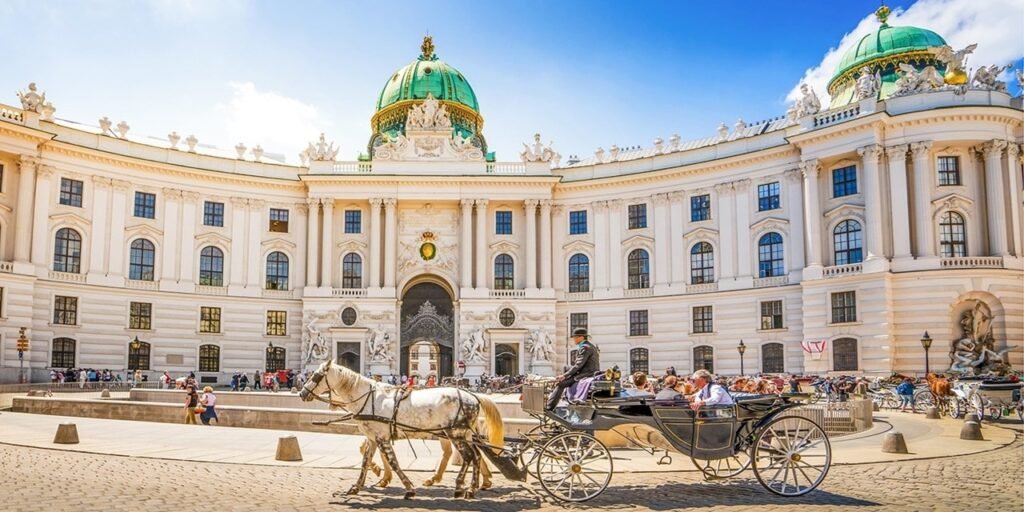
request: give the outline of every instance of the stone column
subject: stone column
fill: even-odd
[[[461,221],[460,254],[461,288],[472,288],[473,265],[472,214],[474,201],[471,199],[463,199],[460,201],[461,211]]]
[[[384,275],[384,287],[390,288],[394,288],[396,284],[397,248],[398,229],[397,222],[397,198],[386,198],[383,203],[385,208],[384,254],[385,252]]]
[[[114,179],[112,183],[113,190],[110,211],[111,224],[110,229],[110,243],[107,272],[107,276],[119,277],[125,275],[124,257],[127,251],[125,244],[125,220],[128,214],[127,207],[127,194],[132,185],[129,181]]]
[[[50,268],[49,253],[49,217],[52,185],[54,172],[53,167],[46,165],[37,165],[36,174],[37,181],[36,185],[34,205],[31,260],[34,265]]]
[[[1020,162],[1018,161],[1020,153],[1020,149],[1018,145],[1013,143],[1009,143],[1006,149],[1007,153],[1008,175],[1008,188],[1010,197],[1011,239],[1010,245],[1013,249],[1014,255],[1019,258],[1022,257],[1022,246],[1024,244],[1021,221],[1021,199],[1020,195],[1021,187]]]
[[[733,199],[736,214],[735,225],[737,263],[736,274],[737,278],[748,280],[752,279],[753,271],[752,254],[757,250],[756,241],[751,241],[750,230],[750,223],[751,199],[749,194],[751,183],[749,179],[742,179],[735,182]],[[752,285],[751,281],[748,285]]]
[[[37,158],[30,156],[21,156],[19,163],[19,177],[15,230],[15,262],[26,263],[30,261],[31,253],[32,231],[34,209],[33,207],[34,201],[33,194],[36,182],[36,169],[39,162]]]
[[[866,262],[885,259],[883,248],[882,214],[879,161],[882,154],[882,147],[876,144],[860,147],[857,151],[862,158],[864,181],[865,215],[865,224],[864,229],[865,237]]]
[[[552,288],[552,260],[554,256],[551,249],[552,243],[552,205],[551,200],[543,200],[540,202],[541,220],[540,243],[540,278],[541,282],[540,286],[543,290]]]
[[[812,272],[820,273],[822,268],[822,239],[820,199],[818,177],[821,169],[816,158],[801,162],[799,168],[803,181],[803,209],[806,226],[805,238],[807,245],[807,267],[812,268]]]
[[[177,278],[180,283],[190,284],[195,282],[194,269],[194,264],[198,257],[195,245],[195,236],[197,221],[197,208],[200,195],[196,192],[186,191],[182,195],[183,203],[179,257],[180,267]]]
[[[112,180],[108,178],[99,176],[92,176],[93,190],[91,237],[89,264],[89,273],[95,276],[106,275],[105,268],[106,253],[110,245],[109,238],[109,199]],[[164,259],[161,264],[167,264]]]
[[[551,286],[556,289],[567,290],[567,267],[562,248],[569,236],[568,215],[568,207],[561,204],[552,204],[551,209],[552,221],[552,230],[551,245],[553,249],[549,252],[551,260]],[[588,232],[594,229],[592,216],[588,221]],[[593,289],[593,281],[591,281],[591,289]]]
[[[911,257],[910,239],[910,214],[906,173],[906,161],[909,145],[903,144],[886,148],[886,154],[888,158],[890,185],[893,251],[894,259]]]
[[[966,188],[966,195],[974,201],[974,207],[966,219],[966,230],[967,254],[973,256],[985,255],[987,250],[986,242],[984,234],[985,230],[985,215],[982,209],[984,193],[983,172],[984,165],[981,154],[977,147],[972,147],[966,153],[966,157],[963,158],[962,176],[963,184]]]
[[[476,280],[476,288],[481,289],[491,288],[487,282],[487,270],[488,266],[487,251],[488,199],[475,199],[476,209]]]
[[[164,228],[162,248],[162,252],[158,266],[160,270],[159,280],[166,280],[168,284],[175,281],[176,262],[181,256],[181,252],[178,246],[178,231],[180,227],[179,213],[182,191],[177,189],[164,188],[162,192],[164,204],[162,221]]]
[[[685,270],[685,263],[687,259],[683,236],[687,233],[688,215],[686,204],[686,193],[682,191],[668,193],[670,203],[669,210],[671,220],[668,233],[671,241],[668,265],[662,265],[670,271],[668,279],[672,286],[685,285],[686,281]]]
[[[307,198],[306,203],[308,207],[308,214],[306,244],[306,287],[314,287],[318,286],[319,268],[318,262],[319,254],[319,213],[320,203],[318,198]]]
[[[368,271],[369,269],[369,278],[367,286],[370,288],[376,288],[380,287],[381,265],[381,217],[382,198],[372,198],[369,200],[370,208],[369,222],[370,226],[370,249]]]
[[[717,206],[717,222],[719,230],[719,245],[716,252],[716,259],[719,264],[716,270],[716,282],[735,278],[737,261],[736,236],[737,227],[734,217],[734,198],[732,193],[734,184],[730,182],[715,185]]]
[[[807,241],[804,233],[803,208],[803,196],[801,188],[802,175],[800,169],[792,169],[784,172],[784,181],[786,185],[785,193],[787,204],[786,208],[790,225],[789,237],[786,241],[786,260],[789,273],[801,273],[805,265],[805,245]]]
[[[609,287],[613,289],[619,289],[623,288],[623,270],[626,265],[622,251],[622,213],[623,200],[617,199],[608,201],[609,211],[608,218],[609,230],[608,251],[604,257],[608,259],[609,281]]]
[[[670,255],[671,242],[669,204],[669,198],[667,193],[654,194],[652,199],[653,205],[654,242],[653,273],[653,284],[656,289],[669,285],[671,274],[670,268],[671,266]]]
[[[595,219],[593,226],[595,237],[595,242],[593,263],[594,275],[594,290],[607,289],[609,285],[609,264],[608,255],[610,252],[608,248],[609,243],[608,238],[609,224],[608,219],[608,201],[598,201],[593,204],[593,209],[595,213]]]
[[[246,211],[248,200],[244,198],[231,198],[231,230],[230,253],[227,257],[229,261],[228,274],[228,283],[230,287],[244,287],[245,277],[245,254],[246,222],[247,218]]]
[[[333,218],[334,198],[322,198],[323,216],[321,267],[321,287],[328,288],[333,288],[333,270],[335,263],[333,259],[334,250],[333,234]]]
[[[525,234],[526,240],[525,249],[526,271],[526,281],[525,288],[529,289],[533,289],[537,287],[537,246],[536,217],[538,200],[532,199],[524,200],[525,214]]]
[[[936,248],[934,238],[934,228],[932,221],[931,195],[933,188],[933,176],[930,151],[933,144],[931,141],[911,143],[913,163],[913,182],[914,188],[913,197],[914,225],[915,257],[920,258],[934,258],[936,254]]]
[[[1008,256],[1007,219],[1004,192],[1006,186],[1003,179],[1002,164],[1002,154],[1007,145],[1007,141],[996,139],[980,145],[985,162],[985,178],[990,256]]]
[[[266,210],[266,201],[255,199],[249,199],[248,234],[246,242],[246,288],[264,289],[265,283],[260,280],[264,265],[262,257],[262,234],[267,231],[269,216],[265,214]]]

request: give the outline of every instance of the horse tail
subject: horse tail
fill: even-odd
[[[502,418],[495,402],[486,396],[476,395],[479,401],[481,409],[483,424],[482,433],[486,433],[490,445],[498,447],[504,446],[504,426]],[[493,453],[498,453],[499,449],[493,449]]]

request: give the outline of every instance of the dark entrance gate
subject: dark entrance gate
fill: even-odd
[[[436,284],[427,282],[413,285],[403,297],[401,311],[401,324],[400,371],[406,375],[416,375],[424,380],[429,374],[434,374],[439,378],[454,375],[453,363],[455,342],[452,298],[444,288]]]

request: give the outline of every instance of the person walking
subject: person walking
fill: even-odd
[[[189,386],[186,388],[185,407],[185,424],[197,424],[195,413],[195,410],[199,403],[199,397],[194,388],[195,387]]]
[[[255,373],[254,384],[254,390],[257,390],[261,389],[261,386],[263,378],[263,374],[258,369]]]
[[[86,380],[88,379],[88,375],[85,369],[81,369],[78,376],[79,385],[80,389],[84,389],[84,388],[86,384]]]
[[[573,340],[579,351],[574,365],[565,372],[557,377],[555,388],[549,397],[545,406],[546,410],[553,410],[557,405],[565,390],[583,378],[590,377],[600,370],[599,349],[589,341],[588,331],[584,328],[578,328],[573,331]]]
[[[240,376],[239,383],[239,391],[246,391],[248,384],[249,380],[246,372],[242,372]]]
[[[906,377],[901,384],[897,386],[896,391],[901,400],[900,412],[906,412],[908,406],[913,414],[917,412],[914,410],[913,399],[914,388],[912,379]]]
[[[200,402],[206,408],[200,415],[200,419],[204,425],[209,425],[211,419],[216,420],[219,424],[219,420],[215,408],[217,398],[213,392],[213,388],[210,386],[205,386],[203,389],[203,393],[200,398]]]

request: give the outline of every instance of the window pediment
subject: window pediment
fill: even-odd
[[[492,252],[515,252],[519,249],[519,245],[514,242],[510,240],[501,240],[491,244],[489,247]]]
[[[634,235],[622,241],[622,246],[627,247],[650,246],[654,244],[654,240],[651,236],[639,235]]]
[[[91,225],[91,221],[82,216],[72,212],[64,212],[66,213],[53,214],[50,218],[54,224],[66,224],[76,226],[85,227]]]
[[[932,201],[933,208],[944,210],[948,210],[952,209],[964,211],[969,210],[974,205],[974,201],[958,193],[951,193]]]
[[[351,252],[364,252],[367,247],[366,243],[359,240],[354,239],[350,239],[338,243],[336,247],[344,253]]]
[[[125,228],[126,237],[143,237],[153,239],[160,239],[163,235],[163,231],[145,224],[139,224]]]
[[[296,249],[296,244],[288,240],[281,237],[276,237],[271,239],[263,241],[261,245],[265,247],[283,247],[291,249]]]
[[[198,245],[216,245],[224,247],[230,247],[230,238],[219,233],[211,232],[196,235],[195,240]]]
[[[580,240],[575,240],[563,245],[562,249],[567,252],[582,252],[589,253],[593,251],[594,245],[588,242]]]
[[[750,232],[757,232],[777,230],[786,230],[789,225],[789,220],[775,217],[767,217],[750,225]]]
[[[719,232],[713,229],[705,227],[700,227],[690,231],[684,235],[684,239],[688,240],[705,239],[713,240],[717,239]]]
[[[824,218],[831,218],[839,216],[843,216],[854,215],[863,217],[865,209],[864,206],[849,204],[842,204],[829,210],[824,213]]]

